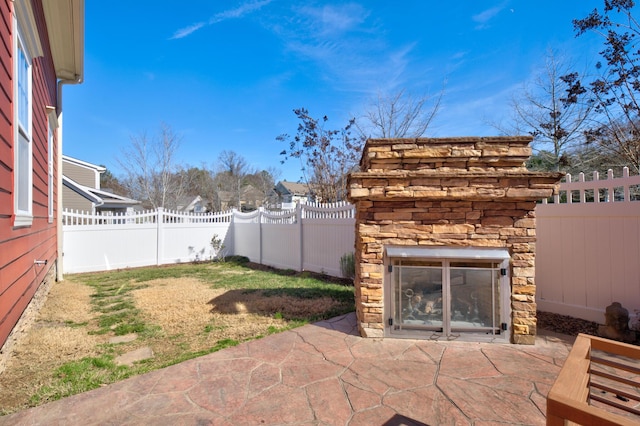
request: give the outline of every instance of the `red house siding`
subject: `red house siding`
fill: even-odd
[[[13,158],[12,113],[11,100],[12,84],[11,19],[9,9],[8,0],[4,0],[0,5],[1,9],[0,14],[0,241],[5,237],[5,220],[9,220],[12,213],[13,200],[11,195]],[[2,273],[0,277],[0,285],[4,281]]]
[[[0,345],[3,345],[33,296],[55,265],[57,258],[57,239],[56,222],[49,223],[48,210],[48,157],[48,115],[47,106],[56,106],[56,77],[48,41],[41,0],[33,1],[33,8],[44,56],[32,59],[32,94],[33,108],[32,112],[33,198],[33,222],[30,227],[14,228],[13,199],[14,186],[13,67],[12,57],[13,35],[12,2],[3,0],[0,6],[0,178]],[[54,168],[54,216],[57,216],[56,195],[56,176],[58,171]],[[47,261],[47,265],[35,265],[35,260]],[[57,143],[54,139],[54,158],[57,158]]]

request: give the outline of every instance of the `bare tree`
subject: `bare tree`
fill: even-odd
[[[248,176],[248,182],[263,195],[262,203],[267,204],[271,202],[275,203],[277,201],[273,196],[277,197],[274,191],[275,185],[281,174],[279,170],[273,167],[270,167],[265,170],[260,171]]]
[[[102,167],[105,167],[105,172],[100,175],[100,189],[104,191],[110,192],[118,195],[130,197],[129,189],[125,187],[120,179],[115,176],[106,166],[102,165]]]
[[[545,164],[550,168],[557,171],[568,166],[570,151],[585,141],[584,134],[588,127],[588,121],[593,110],[593,102],[588,95],[587,90],[580,85],[578,73],[569,73],[570,66],[550,50],[545,59],[544,68],[530,81],[524,83],[522,89],[513,95],[511,100],[512,116],[510,122],[505,126],[498,124],[492,124],[504,134],[513,135],[528,133],[534,137],[533,147],[541,164]]]
[[[600,115],[598,123],[589,133],[589,142],[598,146],[608,153],[624,158],[629,166],[640,172],[640,52],[639,44],[640,36],[640,24],[633,15],[635,2],[631,0],[604,0],[604,7],[600,10],[596,9],[583,19],[574,19],[573,24],[578,36],[586,32],[593,32],[602,36],[604,47],[600,54],[606,63],[597,62],[596,67],[601,74],[589,83],[590,91],[596,98],[596,110]]]
[[[180,169],[176,162],[175,156],[182,140],[167,124],[162,122],[158,136],[150,138],[144,133],[130,138],[131,143],[129,147],[123,150],[123,154],[118,161],[125,172],[125,179],[123,183],[133,197],[149,203],[153,208],[163,207],[170,208],[175,208],[177,200],[183,195],[187,184],[184,173],[179,173]]]
[[[384,94],[379,92],[376,99],[370,102],[363,115],[355,121],[356,127],[363,136],[378,138],[414,138],[423,137],[439,110],[444,92],[444,88],[435,96],[424,95],[415,99],[403,89],[393,94]]]
[[[640,173],[640,117],[634,120],[619,117],[616,119],[604,121],[600,126],[590,130],[587,135],[587,144],[599,148],[602,153],[603,160],[614,158],[618,158],[618,165],[628,166],[633,169],[636,173]]]
[[[353,137],[350,132],[355,120],[351,120],[344,128],[334,130],[324,128],[329,119],[326,115],[320,120],[312,118],[306,109],[300,108],[293,111],[301,121],[298,127],[296,136],[292,138],[287,134],[280,135],[275,139],[288,145],[280,154],[284,156],[283,162],[290,158],[298,158],[301,163],[302,178],[319,201],[326,202],[335,202],[343,199],[346,192],[346,182],[348,173],[354,170],[358,163],[363,142],[363,137]]]
[[[243,187],[247,184],[247,176],[253,173],[245,158],[233,151],[226,150],[221,152],[218,158],[218,171],[215,179],[220,190],[227,192],[230,194],[229,207],[241,208],[241,196]]]

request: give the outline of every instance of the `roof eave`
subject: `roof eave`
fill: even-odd
[[[85,4],[84,0],[49,0],[42,3],[43,7],[56,75],[57,79],[81,82],[84,75],[84,26],[85,20],[84,16]]]
[[[103,204],[103,199],[89,191],[89,188],[79,184],[71,179],[63,175],[62,179],[63,181],[63,185],[70,189],[91,202],[99,206]]]

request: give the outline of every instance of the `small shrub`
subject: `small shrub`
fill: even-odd
[[[351,279],[355,278],[355,256],[353,252],[345,253],[340,259],[340,266],[343,277]]]
[[[225,261],[225,247],[222,240],[217,234],[214,234],[212,238],[210,243],[212,247],[213,251],[212,258],[214,260],[221,261]]]

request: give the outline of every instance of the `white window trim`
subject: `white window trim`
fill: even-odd
[[[37,26],[31,2],[31,0],[14,0],[14,4],[15,18],[21,31],[21,35],[22,39],[25,44],[28,51],[31,55],[31,58],[43,56],[43,50],[37,30]]]
[[[14,102],[14,209],[15,216],[14,223],[15,227],[31,226],[33,219],[33,142],[32,123],[33,119],[32,114],[33,107],[32,90],[32,57],[23,39],[20,26],[16,17],[14,15],[13,22],[15,35],[13,44],[14,60],[13,68],[14,74],[13,96]],[[18,50],[23,49],[28,65],[27,76],[27,98],[29,104],[27,108],[27,124],[24,129],[19,120],[19,96],[18,89],[19,71]],[[27,179],[27,209],[22,211],[19,207],[19,192],[20,174],[25,172],[20,170],[19,155],[20,136],[22,132],[28,143],[28,156],[26,177]]]

